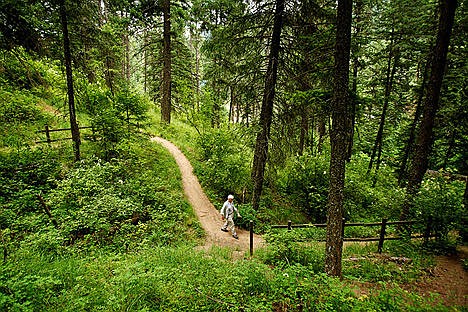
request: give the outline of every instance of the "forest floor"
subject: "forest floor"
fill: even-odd
[[[458,248],[457,254],[446,256],[440,256],[436,257],[436,265],[429,273],[427,277],[411,285],[407,285],[406,289],[409,291],[415,291],[422,295],[428,295],[431,293],[438,293],[446,305],[450,306],[454,305],[468,307],[468,273],[463,266],[463,260],[468,258],[468,246],[462,246]]]
[[[194,210],[205,232],[206,236],[204,245],[198,248],[208,250],[214,246],[226,247],[230,247],[233,252],[233,257],[237,259],[242,258],[249,251],[250,245],[249,232],[237,228],[239,239],[234,239],[230,233],[222,232],[220,229],[223,224],[219,212],[210,201],[204,192],[196,177],[193,173],[193,168],[188,160],[176,146],[167,140],[155,136],[152,140],[161,144],[170,152],[175,159],[180,169],[182,177],[184,191],[187,198]],[[420,295],[428,296],[432,293],[439,294],[439,300],[443,300],[445,305],[450,306],[461,306],[468,307],[468,273],[463,267],[463,260],[468,258],[468,246],[461,246],[456,255],[436,257],[436,265],[424,275],[424,277],[415,282],[401,286],[408,291],[414,292]],[[359,294],[365,294],[374,287],[369,283],[364,283],[354,286],[359,286]],[[265,243],[261,236],[254,235],[254,250],[264,245]],[[219,203],[219,209],[223,203]]]

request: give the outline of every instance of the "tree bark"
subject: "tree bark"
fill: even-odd
[[[256,140],[252,172],[252,179],[254,186],[252,204],[254,209],[258,211],[260,198],[263,188],[264,173],[268,155],[268,147],[270,132],[270,128],[273,116],[273,105],[277,75],[278,60],[280,47],[280,40],[283,21],[284,4],[284,0],[277,0],[276,4],[274,22],[270,49],[268,66],[265,79],[265,86],[260,117],[260,129],[257,135]]]
[[[318,139],[317,148],[317,154],[321,154],[322,153],[324,138],[325,140],[326,130],[326,124],[324,119],[326,118],[325,115],[322,114],[318,122],[317,129],[319,137]]]
[[[424,104],[423,114],[415,148],[415,152],[411,164],[408,183],[406,191],[406,196],[400,216],[400,220],[406,220],[413,206],[413,200],[419,189],[423,178],[428,166],[428,161],[433,141],[433,133],[434,123],[439,104],[440,92],[445,70],[447,55],[454,18],[457,5],[457,0],[441,0],[439,5],[440,11],[438,31],[436,42],[433,52],[431,72]]]
[[[385,122],[387,110],[389,105],[390,95],[392,91],[394,78],[398,66],[399,58],[399,53],[397,50],[395,55],[390,77],[387,77],[387,81],[385,95],[384,105],[384,109],[382,113],[381,124],[379,128],[378,140],[378,145],[376,165],[373,180],[373,187],[375,187],[377,181],[377,177],[381,162],[381,158],[383,141],[383,133]],[[372,168],[370,166],[369,170]],[[377,145],[377,140],[376,143]],[[372,157],[371,160],[372,162]]]
[[[373,167],[374,161],[377,154],[378,154],[380,159],[382,149],[383,133],[387,111],[388,109],[390,97],[392,91],[394,75],[396,71],[398,60],[398,52],[395,53],[394,46],[394,35],[392,29],[392,39],[390,45],[390,50],[388,59],[386,79],[384,99],[384,103],[380,119],[379,128],[377,133],[368,168],[367,173],[369,175]],[[375,171],[375,175],[377,175],[377,168]],[[393,67],[392,64],[392,59],[393,61]]]
[[[348,122],[349,88],[349,68],[351,36],[352,6],[352,0],[338,0],[335,57],[335,65],[332,106],[332,130],[330,135],[331,141],[330,178],[328,201],[326,245],[325,271],[328,275],[342,277],[342,267],[343,227],[344,207],[343,209],[344,193],[345,168],[347,156],[347,139],[349,136]]]
[[[60,0],[59,5],[61,21],[62,30],[63,34],[63,42],[65,65],[66,71],[67,87],[67,91],[69,107],[69,113],[70,125],[72,137],[74,151],[75,161],[80,161],[80,133],[78,125],[76,120],[76,116],[74,98],[73,76],[72,71],[72,66],[70,46],[70,42],[68,30],[68,25],[67,14],[65,4],[65,0]]]
[[[358,77],[358,73],[360,65],[358,54],[360,47],[359,41],[353,54],[353,57],[352,92],[353,97],[350,103],[350,114],[348,122],[350,123],[350,130],[347,149],[347,162],[351,161],[353,146],[354,130],[356,121],[357,91]],[[355,18],[356,30],[354,35],[356,39],[360,37],[361,31],[361,25],[360,27],[361,19],[361,11],[363,4],[361,0],[357,0],[355,4]]]
[[[306,145],[307,145],[307,139],[309,131],[309,115],[307,105],[303,105],[302,109],[301,120],[300,138],[299,145],[299,150],[298,152],[300,156],[302,156]]]
[[[407,178],[407,166],[408,160],[414,148],[414,144],[416,137],[416,131],[419,121],[421,114],[423,98],[424,98],[424,91],[426,86],[427,80],[427,75],[429,62],[427,62],[424,68],[423,79],[421,86],[419,90],[419,94],[416,108],[415,113],[412,124],[409,131],[409,137],[407,141],[402,159],[398,173],[398,183],[401,187],[403,185],[403,181]]]
[[[162,91],[161,114],[161,118],[163,122],[169,124],[171,120],[171,35],[170,4],[170,0],[164,0],[163,5],[163,39],[164,43],[163,58],[163,78]]]
[[[144,31],[144,51],[143,49],[144,57],[144,65],[143,69],[144,85],[144,92],[146,95],[147,91],[147,82],[148,64],[148,34],[146,28]]]

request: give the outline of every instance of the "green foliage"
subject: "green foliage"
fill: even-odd
[[[315,236],[316,240],[319,233],[312,230],[296,230],[292,231],[282,230],[277,231],[272,231],[266,234],[265,237],[268,243],[268,247],[263,251],[261,251],[259,257],[264,263],[281,267],[300,264],[308,267],[308,268],[316,273],[324,271],[323,270],[325,258],[322,245],[316,243],[308,244],[307,242],[310,238]]]
[[[447,242],[449,238],[450,231],[461,231],[466,223],[466,207],[463,206],[463,193],[465,189],[465,182],[457,181],[450,181],[450,172],[440,171],[436,176],[428,176],[422,183],[418,195],[415,200],[415,205],[412,217],[424,220],[426,224],[431,219],[432,234],[436,234],[437,238]]]
[[[114,158],[119,156],[118,144],[130,136],[125,126],[125,124],[119,117],[119,111],[109,108],[100,111],[99,113],[94,116],[91,122],[97,141],[97,148],[96,150],[97,154],[107,160]]]
[[[0,72],[2,77],[0,80],[0,85],[7,84],[17,89],[23,89],[30,90],[41,85],[46,84],[47,66],[40,60],[35,60],[30,53],[26,52],[24,48],[18,47],[9,51],[0,50]]]
[[[128,142],[126,147],[125,160],[114,159],[111,163],[94,158],[85,159],[63,174],[61,164],[53,159],[54,154],[36,150],[29,153],[11,154],[1,158],[1,194],[0,226],[9,253],[19,249],[55,257],[64,253],[68,247],[86,251],[97,247],[123,251],[149,245],[166,245],[186,241],[186,230],[191,227],[194,239],[201,236],[198,226],[193,222],[191,209],[181,196],[180,181],[168,183],[169,176],[174,177],[173,173],[175,164],[170,156],[159,151],[149,152],[152,145],[142,147],[137,144]],[[39,200],[39,195],[43,197],[52,217],[48,217],[44,211],[45,207]],[[57,228],[52,227],[53,219],[58,222]]]
[[[33,123],[45,119],[45,115],[37,104],[42,100],[40,98],[28,92],[23,92],[17,91],[9,92],[0,88],[0,102],[2,103],[0,106],[0,122],[14,124],[22,122],[28,122]]]
[[[217,194],[219,198],[223,198],[229,194],[238,195],[243,193],[251,185],[250,174],[249,157],[250,153],[248,149],[242,145],[242,133],[241,129],[230,129],[218,128],[204,133],[199,137],[197,142],[200,149],[200,155],[202,159],[201,165],[196,167],[196,172],[203,184],[208,185]]]
[[[52,124],[54,121],[50,114],[44,111],[44,107],[48,105],[48,100],[36,95],[32,91],[24,90],[13,90],[9,91],[0,87],[0,123],[2,123],[0,130],[0,147],[4,147],[22,149],[26,147],[39,138],[39,136],[36,132],[39,124]],[[46,139],[44,134],[42,139]]]
[[[56,179],[60,179],[61,175],[62,166],[57,158],[58,154],[54,151],[38,149],[33,150],[25,149],[20,153],[0,154],[0,202],[1,206],[0,211],[0,229],[10,229],[14,232],[19,234],[23,232],[33,232],[38,230],[43,225],[41,216],[43,215],[37,196],[56,187]]]
[[[281,191],[286,195],[291,196],[296,205],[302,208],[303,210],[314,222],[321,223],[326,220],[326,208],[328,192],[329,174],[329,157],[324,155],[314,156],[305,153],[304,155],[291,158],[280,171],[277,183]]]
[[[119,112],[120,118],[128,123],[142,122],[142,121],[146,120],[146,113],[148,109],[149,105],[148,100],[134,91],[125,88],[115,95],[114,102],[114,109]]]
[[[385,241],[383,252],[380,254],[376,253],[377,247],[376,243],[364,245],[357,243],[345,245],[343,257],[343,273],[346,278],[352,280],[358,280],[362,282],[366,282],[379,283],[383,282],[406,283],[411,283],[425,276],[428,268],[434,265],[434,258],[421,247],[421,242],[401,241]]]
[[[421,297],[403,291],[395,284],[382,284],[382,289],[374,289],[370,295],[358,296],[343,282],[314,271],[312,267],[295,264],[282,268],[272,267],[253,261],[232,261],[221,258],[218,250],[209,251],[210,258],[203,252],[195,252],[189,247],[172,248],[158,247],[142,250],[137,253],[115,254],[95,254],[82,257],[65,256],[52,261],[30,254],[24,254],[16,260],[15,265],[9,264],[0,267],[0,307],[5,310],[29,310],[54,311],[100,310],[113,311],[131,310],[146,311],[215,311],[219,310],[240,311],[270,311],[279,309],[291,311],[397,311],[420,311],[441,309],[439,305],[429,306],[431,302]]]
[[[345,190],[345,213],[347,221],[354,220],[363,220],[387,218],[397,218],[404,196],[404,191],[398,187],[394,175],[389,167],[382,165],[375,185],[372,177],[367,174],[368,157],[363,154],[353,156],[352,162],[347,164]],[[306,154],[290,158],[284,167],[279,170],[277,185],[282,194],[292,199],[295,205],[299,207],[316,223],[324,223],[326,219],[326,209],[328,192],[329,172],[329,157],[325,155],[316,156]]]
[[[93,84],[89,83],[83,79],[77,79],[76,86],[77,84],[77,99],[84,113],[88,114],[89,116],[93,116],[112,107],[112,95],[110,91],[107,87],[103,87],[102,85],[97,83]]]
[[[382,218],[386,218],[395,220],[398,218],[405,194],[404,189],[399,188],[394,174],[389,166],[382,164],[378,174],[376,182],[374,186],[374,177],[367,173],[367,169],[369,161],[369,157],[362,153],[353,156],[352,161],[347,165],[345,187],[345,207],[346,219],[355,221],[362,220],[380,221]]]
[[[103,245],[111,245],[115,248],[125,250],[145,243],[158,245],[171,243],[177,241],[184,232],[184,223],[187,218],[188,207],[178,197],[171,194],[171,188],[163,182],[163,174],[167,169],[158,168],[154,173],[144,170],[149,164],[138,160],[116,161],[108,163],[97,160],[82,161],[77,168],[69,172],[67,176],[49,196],[49,203],[61,224],[61,231],[70,244],[83,240],[92,244]]]

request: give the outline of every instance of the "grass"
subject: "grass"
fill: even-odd
[[[45,255],[31,253],[18,255],[14,262],[7,263],[0,267],[0,307],[7,310],[26,311],[165,311],[272,311],[277,310],[300,311],[407,311],[427,311],[431,303],[416,295],[406,293],[406,297],[393,297],[404,293],[397,284],[389,281],[385,284],[388,288],[382,287],[365,296],[356,294],[348,282],[328,277],[307,265],[291,264],[282,267],[266,265],[257,258],[232,262],[229,249],[214,248],[209,251],[195,252],[191,246],[162,247],[124,253],[92,252],[80,256],[73,253],[51,260]],[[433,310],[444,311],[443,306],[434,306]]]

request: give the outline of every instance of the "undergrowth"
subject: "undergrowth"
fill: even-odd
[[[117,254],[96,252],[78,257],[70,255],[60,257],[52,261],[36,253],[22,254],[13,262],[9,262],[0,267],[0,306],[7,310],[26,311],[40,310],[47,311],[194,311],[332,311],[445,311],[441,305],[434,306],[423,298],[406,292],[390,281],[385,288],[365,296],[357,296],[351,286],[315,270],[313,266],[294,264],[281,267],[263,264],[254,259],[232,262],[224,249],[215,248],[207,252],[194,252],[190,246],[179,247],[161,247]]]

